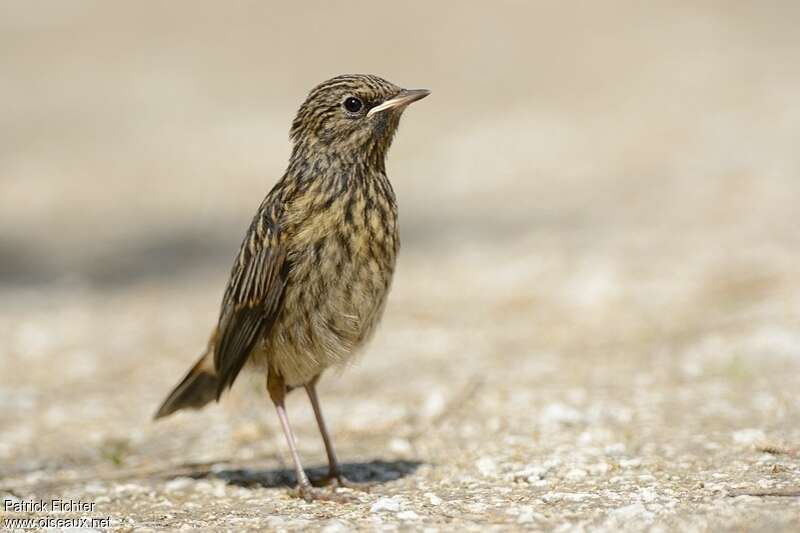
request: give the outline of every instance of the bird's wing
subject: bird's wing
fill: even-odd
[[[223,299],[214,354],[214,365],[219,378],[217,393],[217,399],[230,387],[245,364],[259,338],[271,329],[281,309],[281,303],[288,275],[289,267],[279,225],[263,204],[246,235],[235,263]]]

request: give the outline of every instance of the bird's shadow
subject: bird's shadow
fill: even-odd
[[[229,485],[248,488],[267,488],[292,487],[296,485],[296,476],[293,469],[284,468],[266,470],[246,469],[234,469],[212,470],[194,473],[189,476],[195,479],[221,479]],[[403,460],[393,461],[374,460],[367,462],[341,463],[341,467],[343,476],[350,481],[361,483],[385,483],[402,478],[415,472],[422,463],[417,461],[407,461]],[[326,465],[304,469],[312,482],[324,479],[329,471]]]

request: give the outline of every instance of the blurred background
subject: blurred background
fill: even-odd
[[[563,414],[607,400],[639,422],[641,439],[670,430],[669,413],[707,406],[685,425],[686,436],[719,430],[722,442],[743,428],[790,440],[798,438],[798,402],[790,393],[800,385],[800,214],[800,84],[798,2],[662,2],[565,3],[509,1],[495,2],[167,2],[15,2],[2,5],[0,23],[0,404],[0,476],[151,462],[156,455],[177,460],[223,457],[233,461],[283,452],[280,434],[257,381],[238,387],[223,405],[151,425],[147,418],[200,351],[214,322],[229,268],[253,211],[284,169],[289,155],[288,128],[297,108],[313,85],[340,73],[374,73],[404,87],[432,89],[433,95],[407,111],[387,163],[400,205],[403,251],[384,325],[362,362],[343,376],[327,379],[323,393],[344,456],[446,458],[445,439],[417,443],[420,420],[440,420],[452,399],[479,386],[472,414],[484,412],[499,433],[546,425],[535,413]],[[323,459],[308,408],[297,398],[293,402],[304,454]],[[453,441],[469,419],[452,415]]]

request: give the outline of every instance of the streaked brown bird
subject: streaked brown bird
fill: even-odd
[[[274,404],[294,462],[300,496],[307,500],[328,497],[312,487],[303,469],[285,408],[285,395],[294,388],[305,387],[323,439],[329,462],[329,482],[346,485],[321,412],[315,385],[327,368],[347,362],[372,335],[384,310],[399,248],[396,198],[385,171],[386,156],[405,106],[430,94],[428,90],[406,90],[374,75],[342,75],[324,82],[312,90],[300,108],[291,127],[292,152],[286,172],[262,202],[245,235],[223,296],[219,319],[204,354],[162,404],[155,416],[156,420],[184,408],[199,408],[220,397],[234,382],[244,366],[266,373],[266,388]]]

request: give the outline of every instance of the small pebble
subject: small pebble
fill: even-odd
[[[483,457],[476,462],[476,466],[480,473],[485,476],[489,476],[494,475],[497,471],[497,464],[492,458],[488,457]]]
[[[325,525],[322,530],[323,533],[343,533],[350,530],[350,528],[342,522],[338,520],[332,520]]]
[[[611,456],[619,456],[625,453],[626,449],[625,445],[622,443],[615,443],[606,446],[605,451],[606,455]]]
[[[397,518],[401,520],[408,521],[413,521],[419,519],[419,515],[415,512],[411,510],[408,510],[397,513]]]
[[[734,443],[747,446],[751,446],[766,440],[766,435],[762,430],[758,429],[749,428],[740,430],[734,432],[732,436]]]
[[[426,493],[425,495],[428,499],[431,505],[438,506],[442,503],[442,499],[433,493]]]
[[[561,403],[554,403],[546,406],[542,409],[540,416],[540,421],[546,425],[566,425],[564,426],[574,425],[582,421],[583,417],[579,411],[572,407]]]
[[[634,519],[649,521],[653,519],[653,513],[647,510],[644,505],[640,503],[636,503],[613,510],[609,516],[620,523],[624,523]]]
[[[370,510],[372,513],[387,512],[398,512],[401,506],[399,501],[394,498],[383,497],[378,500],[371,506]]]
[[[565,478],[569,480],[575,481],[580,480],[585,478],[589,474],[584,469],[574,468],[566,473]]]
[[[412,446],[410,442],[406,439],[400,438],[395,438],[390,441],[389,445],[389,449],[393,452],[399,454],[410,454],[412,451]]]
[[[522,511],[519,515],[516,522],[519,524],[523,524],[530,523],[534,521],[534,516],[532,510],[528,509],[529,510]]]
[[[164,490],[167,492],[174,492],[183,491],[192,486],[196,482],[192,479],[187,477],[178,477],[167,482],[164,486]]]

